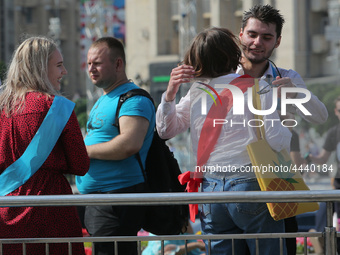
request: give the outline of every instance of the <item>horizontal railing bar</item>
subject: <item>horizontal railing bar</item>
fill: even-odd
[[[206,192],[188,193],[184,192],[166,193],[151,193],[107,194],[68,195],[50,195],[28,196],[4,196],[0,197],[0,207],[25,206],[73,206],[96,205],[159,205],[182,204],[222,203],[231,202],[321,202],[340,201],[340,190],[313,190],[311,191],[242,191],[214,192],[210,193]]]
[[[168,205],[172,204],[209,203],[247,202],[329,202],[340,201],[340,190],[315,190],[311,191],[291,191],[269,192],[254,191],[244,192],[222,192],[204,193],[200,192],[196,193],[159,193],[103,194],[81,195],[56,195],[34,196],[8,196],[0,197],[0,206],[4,207],[35,206],[68,206],[72,205],[76,206],[87,205]],[[294,232],[292,233],[272,233],[242,234],[204,235],[194,235],[138,236],[121,236],[99,237],[72,237],[50,238],[24,238],[0,239],[0,254],[2,249],[2,245],[10,244],[45,243],[58,243],[109,242],[121,242],[163,240],[193,240],[202,239],[210,241],[216,239],[242,239],[281,238],[286,238],[307,237],[327,237],[324,232]],[[336,232],[337,237],[340,237],[340,233]],[[328,245],[325,250],[330,250]]]
[[[207,235],[180,235],[146,236],[117,236],[95,237],[85,237],[51,238],[32,238],[4,239],[0,239],[0,243],[4,244],[15,243],[42,243],[40,242],[49,243],[64,243],[68,242],[72,243],[83,242],[99,242],[128,241],[149,241],[172,240],[192,240],[203,239],[207,240],[222,239],[244,239],[267,238],[283,238],[308,237],[322,237],[324,233],[320,232],[298,232],[296,233],[275,233],[237,234],[229,234]]]

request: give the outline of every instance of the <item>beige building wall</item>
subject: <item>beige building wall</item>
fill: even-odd
[[[79,32],[79,7],[80,3],[78,1],[70,0],[13,0],[14,11],[13,14],[13,19],[14,41],[16,47],[25,37],[39,35],[46,36],[50,36],[49,30],[50,18],[59,16],[60,20],[61,33],[58,39],[60,42],[60,46],[64,59],[64,64],[69,74],[62,80],[62,91],[64,95],[72,99],[75,95],[85,96],[86,94],[84,79],[82,76],[80,69],[80,50],[79,41],[80,37]]]
[[[338,73],[338,70],[334,70],[334,63],[329,65],[330,42],[325,39],[324,29],[328,19],[328,5],[331,0],[311,0],[305,1],[285,0],[196,0],[196,33],[210,26],[225,26],[237,34],[240,30],[243,11],[247,10],[255,4],[271,4],[280,10],[286,21],[283,28],[281,44],[275,51],[271,59],[279,66],[284,68],[293,69],[300,73],[302,77],[321,77]],[[131,79],[138,74],[145,80],[150,79],[148,67],[150,63],[159,62],[175,62],[180,60],[178,47],[180,39],[179,34],[179,21],[180,15],[173,10],[174,5],[178,7],[179,1],[190,2],[183,0],[126,0],[126,16],[127,38],[126,46],[128,58],[128,72]],[[339,63],[339,57],[334,62]]]
[[[218,0],[214,1],[211,1],[210,4],[211,8],[210,17],[210,26],[220,26],[225,27],[231,30],[233,33],[238,34],[240,31],[241,23],[242,9],[240,8],[242,4],[242,1],[233,1]]]
[[[282,36],[281,42],[279,47],[275,51],[275,55],[272,61],[275,61],[276,65],[285,68],[290,69],[295,69],[294,62],[295,58],[294,57],[294,46],[295,36],[294,29],[296,26],[294,15],[294,4],[298,1],[292,0],[286,0],[284,1],[277,1],[276,0],[277,4],[276,8],[278,8],[285,19],[285,24],[283,25]]]
[[[126,0],[126,46],[127,68],[127,73],[129,78],[134,79],[138,76],[143,80],[149,79],[149,64],[156,62],[179,61],[178,54],[171,54],[172,51],[178,51],[178,40],[172,41],[173,37],[178,37],[178,35],[171,34],[172,30],[171,26],[172,22],[171,17],[171,1],[145,0]],[[171,49],[171,47],[175,47],[175,49]]]
[[[152,37],[157,34],[155,30],[156,26],[155,19],[152,17],[155,12],[155,5],[151,5],[151,0],[141,0],[139,1],[126,1],[126,28],[127,26],[126,35],[126,54],[127,68],[128,78],[134,79],[138,73],[141,77],[145,77],[148,72],[146,63],[150,61],[151,56],[155,54],[151,50],[156,48],[156,44],[155,46],[156,39]],[[148,13],[148,15],[140,15],[143,13]],[[149,11],[150,7],[153,11]]]

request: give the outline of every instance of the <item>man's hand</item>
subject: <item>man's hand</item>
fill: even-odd
[[[278,97],[281,97],[281,88],[284,87],[296,87],[296,85],[294,85],[289,77],[284,77],[282,78],[278,76],[275,78],[277,79],[272,82],[272,85],[276,85],[274,86],[278,87]],[[287,93],[287,97],[290,98],[295,98],[297,95],[297,93]]]
[[[182,83],[186,83],[190,82],[190,79],[194,78],[194,74],[195,72],[192,66],[186,65],[181,65],[173,69],[170,75],[170,80],[167,89],[165,97],[166,102],[172,101],[174,100],[179,89],[179,87]]]

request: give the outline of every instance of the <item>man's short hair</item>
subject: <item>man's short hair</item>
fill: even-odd
[[[98,39],[94,42],[92,44],[90,47],[91,48],[96,47],[101,44],[106,44],[110,50],[111,54],[110,58],[112,62],[118,57],[122,58],[124,65],[126,65],[126,60],[124,46],[122,42],[118,39],[113,37],[107,36],[109,37],[103,37]]]
[[[269,24],[271,23],[276,25],[276,28],[277,38],[281,36],[282,30],[283,25],[285,21],[283,17],[279,12],[279,10],[278,10],[273,7],[269,5],[255,5],[247,11],[245,11],[243,16],[242,23],[242,29],[246,28],[247,23],[250,18],[258,19],[260,21],[264,23]]]

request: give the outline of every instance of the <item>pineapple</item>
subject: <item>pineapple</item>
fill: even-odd
[[[298,203],[292,202],[290,203],[271,203],[274,214],[277,215],[277,219],[281,218],[285,218],[292,217],[296,212],[298,207]],[[292,181],[297,182],[292,178],[283,179],[281,178],[274,178],[267,187],[266,191],[290,191],[295,190],[293,184],[289,181]]]
[[[266,189],[268,191],[291,191],[295,190],[293,183],[297,183],[299,182],[292,177],[296,174],[289,172],[277,172],[273,171],[278,178],[273,179],[267,186]],[[298,207],[298,203],[293,202],[291,203],[271,203],[270,205],[273,211],[276,216],[272,216],[276,220],[291,217],[296,213]],[[282,154],[278,152],[278,160],[280,165],[290,166],[291,160],[285,160]],[[274,162],[275,166],[280,166],[275,162]]]

